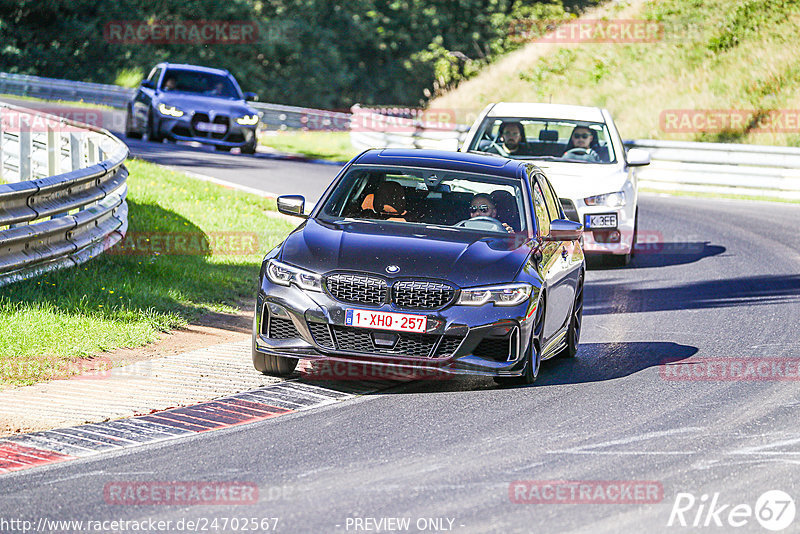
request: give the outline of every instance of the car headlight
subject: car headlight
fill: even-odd
[[[184,116],[184,112],[178,108],[174,106],[170,106],[163,103],[158,104],[158,111],[163,115],[177,118]]]
[[[496,306],[514,306],[522,303],[530,297],[532,290],[532,285],[524,283],[516,283],[501,285],[462,289],[458,300],[456,304],[463,305],[479,306],[491,302]]]
[[[237,124],[245,126],[248,126],[257,124],[259,120],[258,114],[251,115],[247,115],[240,117],[236,119]]]
[[[600,206],[617,207],[625,205],[625,193],[621,191],[618,192],[610,193],[585,198],[584,201],[587,206]]]
[[[267,270],[267,275],[270,281],[278,285],[289,286],[292,282],[302,289],[314,291],[322,291],[322,276],[272,259],[268,261]]]

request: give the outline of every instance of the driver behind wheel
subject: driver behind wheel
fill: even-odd
[[[494,202],[488,195],[478,194],[473,197],[469,210],[469,214],[470,218],[483,217],[489,217],[497,220],[497,210]],[[506,223],[499,220],[508,233],[514,233],[513,228]]]
[[[600,160],[594,149],[599,146],[596,132],[585,126],[576,126],[573,130],[569,140],[563,157],[579,159],[583,159]]]

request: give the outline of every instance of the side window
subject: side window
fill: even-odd
[[[533,181],[533,187],[534,207],[535,215],[540,236],[548,235],[550,232],[550,218],[548,215],[545,203],[545,199],[539,184],[538,181]]]
[[[153,69],[148,77],[149,81],[153,82],[154,86],[157,84],[163,70],[163,68],[156,68],[154,69]]]
[[[537,181],[543,185],[544,197],[548,212],[549,212],[550,220],[555,220],[560,218],[560,212],[556,203],[555,197],[549,184],[541,175],[537,175]]]

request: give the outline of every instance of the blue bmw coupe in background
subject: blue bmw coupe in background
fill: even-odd
[[[150,141],[162,142],[165,138],[182,141],[197,141],[225,151],[238,147],[242,153],[252,154],[256,152],[259,115],[245,100],[256,100],[255,93],[243,93],[235,79],[228,71],[191,65],[162,63],[154,67],[147,78],[143,80],[133,99],[127,106],[125,131],[128,138],[142,138],[145,134]]]

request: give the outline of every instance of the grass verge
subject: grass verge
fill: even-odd
[[[159,333],[183,326],[206,312],[235,312],[239,303],[255,296],[258,271],[263,254],[280,242],[294,226],[290,222],[267,216],[275,207],[274,201],[195,180],[183,174],[134,159],[129,164],[129,227],[127,241],[83,265],[0,288],[0,385],[23,385],[81,371],[80,359],[117,348],[141,346],[158,338]]]
[[[361,152],[351,145],[349,132],[305,131],[284,131],[282,132],[263,132],[259,138],[259,143],[264,146],[270,147],[280,152],[303,155],[310,158],[334,161],[348,161]]]
[[[794,123],[762,122],[774,112],[800,109],[800,60],[792,45],[800,29],[800,3],[793,0],[653,0],[646,2],[632,0],[630,8],[615,18],[644,19],[658,23],[663,30],[663,37],[652,42],[632,43],[530,43],[523,50],[510,54],[449,93],[431,102],[430,108],[477,111],[489,102],[508,101],[546,102],[600,106],[610,110],[624,138],[640,138],[749,143],[771,145],[800,146],[800,132]],[[689,118],[723,117],[714,124],[707,120],[673,129],[667,121],[673,111],[686,112]],[[726,125],[726,111],[733,115],[742,110],[754,119]]]

